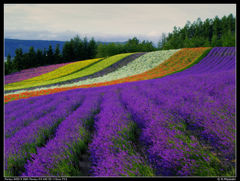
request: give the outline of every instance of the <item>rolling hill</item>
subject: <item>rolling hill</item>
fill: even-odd
[[[4,88],[5,115],[4,120],[4,172],[6,176],[94,176],[98,177],[111,176],[223,176],[236,176],[236,171],[236,47],[199,47],[157,51],[144,53],[138,52],[116,55],[100,60],[93,59],[84,61],[79,61],[64,65],[57,65],[50,71],[42,72],[38,69],[29,69],[27,75],[23,72],[16,75],[10,75],[4,80],[13,80],[17,77],[23,77],[15,81],[5,83]],[[33,73],[39,70],[39,75]]]

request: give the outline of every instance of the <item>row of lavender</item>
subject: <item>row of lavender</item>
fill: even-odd
[[[190,79],[184,77],[166,82],[146,86],[144,89],[137,86],[134,91],[134,87],[129,87],[127,92],[123,90],[122,95],[128,110],[132,113],[133,118],[142,130],[140,138],[141,142],[146,149],[150,161],[156,170],[157,175],[198,175],[212,176],[233,174],[235,165],[235,105],[235,93],[234,72],[227,72],[217,73],[214,76],[210,74],[194,76]]]
[[[101,105],[100,112],[97,116],[95,120],[95,132],[93,136],[93,140],[89,146],[89,150],[91,154],[92,167],[91,171],[91,175],[98,176],[145,176],[143,175],[154,176],[153,170],[146,160],[138,151],[136,144],[136,135],[135,137],[136,126],[135,122],[132,120],[130,112],[128,112],[120,100],[120,93],[118,89],[115,89],[110,92],[104,95],[103,101]]]
[[[202,59],[198,64],[187,69],[181,72],[176,73],[171,75],[169,75],[166,77],[167,79],[175,77],[191,75],[195,74],[199,74],[208,73],[206,74],[212,73],[229,70],[235,69],[236,63],[236,48],[234,47],[215,47],[209,52],[207,56]]]
[[[164,175],[234,175],[235,169],[235,143],[236,129],[235,114],[236,110],[235,99],[235,66],[236,62],[235,52],[235,48],[223,48],[215,48],[198,64],[182,72],[168,76],[160,80],[156,80],[146,81],[144,88],[136,83],[137,90],[131,88],[134,84],[129,85],[127,93],[123,91],[124,98],[129,109],[135,117],[136,122],[143,128],[141,138],[147,149],[151,163],[155,166],[157,174]]]
[[[30,99],[27,101],[19,101],[15,104],[19,104],[14,109],[19,108],[8,117],[11,119],[5,119],[5,151],[5,175],[20,175],[23,170],[24,172],[24,165],[27,159],[31,158],[31,154],[36,152],[36,148],[40,146],[45,145],[46,141],[54,134],[55,130],[62,120],[63,120],[75,109],[79,106],[84,98],[82,94],[71,94],[62,93],[57,95],[50,95],[42,97],[39,99]],[[34,115],[35,111],[44,113],[46,107],[44,103],[50,103],[53,107],[53,109],[49,111],[49,110],[43,114],[38,116],[34,116]],[[12,109],[11,105],[6,105],[5,109],[10,110]],[[14,134],[8,134],[12,131],[10,130],[14,130]],[[26,118],[32,114],[33,116],[28,119]],[[16,126],[13,124],[16,123]]]
[[[130,157],[128,152],[121,150],[111,141],[103,140],[110,136],[114,138],[113,140],[119,139],[119,131],[115,133],[113,130],[119,130],[119,123],[125,119],[120,118],[112,113],[118,101],[108,101],[104,107],[108,110],[102,114],[96,123],[98,132],[94,138],[90,148],[94,165],[92,166],[93,175],[99,176],[106,175],[145,175],[150,176],[153,174],[165,176],[169,175],[192,176],[190,175],[203,176],[235,175],[235,166],[236,162],[235,153],[236,127],[235,116],[235,68],[236,60],[234,47],[226,47],[222,48],[213,48],[207,57],[200,61],[200,63],[182,72],[160,79],[131,83],[115,86],[119,89],[122,105],[117,108],[120,112],[116,115],[121,115],[127,111],[131,118],[128,122],[135,122],[140,131],[139,144],[144,151],[138,154],[139,162],[135,161],[136,156],[123,163],[119,160],[125,160],[126,156]],[[140,172],[138,166],[140,163],[145,166],[145,172]],[[111,125],[110,131],[101,131],[109,129],[107,125]],[[147,155],[147,159],[142,159],[145,155]],[[111,151],[113,146],[116,151]],[[132,142],[127,145],[134,145]],[[124,165],[127,162],[129,166]],[[121,141],[124,145],[125,141]],[[103,147],[103,142],[106,143]]]
[[[35,176],[64,175],[62,176],[71,175],[77,175],[82,174],[78,168],[78,159],[76,159],[81,152],[84,148],[89,136],[89,131],[88,133],[86,129],[87,121],[92,118],[94,114],[98,109],[101,97],[98,93],[97,95],[87,95],[82,105],[79,107],[69,116],[62,122],[56,131],[55,137],[48,142],[44,147],[37,149],[37,154],[32,154],[32,161],[28,161],[28,162],[25,166],[26,170],[23,176]]]
[[[235,153],[235,55],[233,48],[214,48],[205,59],[198,64],[178,74],[183,76],[172,75],[165,78],[111,86],[100,88],[82,89],[11,102],[5,105],[5,162],[5,170],[7,175],[25,175],[32,176],[55,175],[80,175],[77,158],[89,137],[89,133],[86,128],[86,122],[99,108],[100,112],[95,118],[95,130],[89,148],[92,164],[91,174],[95,176],[148,175],[234,175]],[[214,69],[217,64],[220,70],[208,73],[207,67],[212,66],[210,70]],[[37,114],[31,114],[30,111]]]
[[[93,106],[95,105],[96,97],[99,97],[101,92],[97,93],[96,91],[78,90],[73,90],[65,92],[27,99],[23,100],[15,101],[15,104],[12,103],[5,105],[5,113],[4,130],[5,138],[4,142],[5,162],[5,175],[21,175],[25,170],[24,166],[27,160],[31,158],[38,149],[46,145],[49,140],[56,134],[56,130],[60,129],[61,125],[66,124],[58,133],[64,137],[68,135],[63,134],[62,129],[66,129],[68,123],[73,127],[68,130],[69,131],[75,127],[75,122],[71,123],[71,121],[78,121],[87,117],[86,111],[92,111]],[[72,114],[78,107],[78,113]],[[80,114],[83,118],[79,117],[75,114]],[[72,132],[70,132],[70,138],[72,139]],[[91,116],[90,112],[88,116]]]

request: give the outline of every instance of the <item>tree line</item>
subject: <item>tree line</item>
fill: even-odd
[[[137,52],[147,52],[159,50],[163,50],[183,48],[200,47],[212,47],[223,46],[228,47],[235,46],[236,29],[235,24],[236,18],[231,14],[220,19],[217,15],[214,19],[206,19],[203,23],[200,18],[192,23],[189,20],[182,29],[175,26],[172,32],[167,35],[163,33],[157,47],[155,47],[151,41],[147,41],[145,40],[141,41],[134,37],[130,39],[124,44],[119,43],[99,44],[92,37],[89,41],[85,36],[82,40],[78,35],[68,41],[66,41],[63,46],[62,53],[59,48],[58,44],[54,50],[50,44],[48,49],[41,50],[39,48],[35,51],[34,47],[30,47],[28,53],[23,53],[21,48],[15,50],[16,55],[12,60],[9,54],[5,63],[5,74],[9,74],[24,69],[47,65],[76,61],[109,56],[122,53]]]
[[[148,52],[158,50],[156,49],[158,48],[154,47],[153,42],[144,40],[142,42],[135,37],[132,37],[134,38],[128,40],[125,44],[118,44],[114,43],[106,44],[99,44],[97,48],[97,52],[96,57],[106,57],[111,56],[116,54],[134,52]]]
[[[231,13],[230,15],[221,17],[221,19],[217,16],[213,19],[207,18],[204,22],[199,18],[192,23],[188,20],[183,29],[175,26],[172,32],[167,35],[164,32],[162,35],[162,39],[158,43],[158,49],[162,50],[173,49],[183,48],[200,47],[216,47],[220,46],[225,47],[230,47],[235,46],[236,37],[235,33],[236,33],[235,29],[236,29],[235,25],[236,19]]]
[[[50,44],[49,47],[50,48],[42,50],[38,49],[35,51],[34,47],[30,47],[28,53],[23,53],[21,48],[15,50],[15,56],[12,60],[10,55],[7,56],[7,60],[5,63],[5,75],[25,69],[41,66],[76,61],[102,57],[106,57],[121,53],[136,52],[143,52],[152,51],[156,50],[152,42],[146,41],[145,40],[141,42],[135,37],[129,40],[124,44],[108,43],[110,44],[99,44],[92,38],[89,40],[85,37],[82,39],[77,35],[69,41],[65,42],[63,46],[62,52],[61,52],[58,44],[54,50]]]
[[[97,44],[93,38],[89,41],[86,37],[82,39],[77,35],[69,41],[65,42],[62,51],[60,51],[59,45],[58,43],[56,47],[54,50],[50,44],[47,50],[45,47],[44,50],[37,49],[36,52],[33,46],[30,47],[28,52],[24,53],[23,52],[21,48],[16,49],[15,52],[15,57],[13,58],[12,59],[10,55],[7,56],[7,60],[5,63],[5,75],[25,69],[54,64],[70,62],[80,60],[90,59],[95,57],[96,55]]]

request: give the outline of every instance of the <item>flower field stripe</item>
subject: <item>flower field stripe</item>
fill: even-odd
[[[134,122],[131,120],[130,115],[122,106],[117,93],[117,89],[104,95],[103,101],[101,105],[100,112],[97,116],[94,127],[95,127],[95,133],[93,137],[92,141],[89,146],[90,154],[91,152],[92,167],[91,171],[94,176],[153,176],[153,171],[151,167],[147,165],[144,159],[136,150],[133,142],[135,138],[134,132],[135,126]]]
[[[131,62],[125,66],[122,67],[113,72],[107,74],[101,77],[98,77],[81,81],[74,83],[70,85],[66,84],[67,85],[60,85],[59,87],[75,86],[76,87],[85,87],[85,86],[89,87],[92,83],[94,87],[95,86],[104,82],[112,81],[121,78],[126,77],[140,73],[147,71],[162,63],[176,52],[179,51],[178,49],[176,50],[163,50],[159,51],[149,52],[135,59]]]
[[[179,50],[164,50],[160,51],[150,52],[143,55],[121,68],[120,68],[113,72],[105,75],[101,77],[94,78],[81,81],[70,84],[66,84],[58,86],[52,86],[48,88],[43,88],[39,90],[35,89],[31,91],[21,90],[14,93],[5,93],[4,100],[4,102],[8,102],[14,100],[31,97],[34,95],[40,95],[47,94],[50,92],[56,92],[78,88],[85,88],[97,86],[102,86],[116,84],[117,82],[110,80],[114,80],[123,77],[125,77],[146,71],[151,69],[163,62]],[[108,60],[106,59],[94,65],[96,65],[96,66],[102,62]],[[97,81],[101,83],[87,84],[88,83],[92,83]],[[105,81],[111,81],[109,82],[103,82]],[[87,85],[82,85],[82,84],[86,84]]]
[[[74,165],[74,158],[81,150],[85,145],[85,143],[89,136],[85,129],[85,125],[88,119],[90,119],[98,109],[99,102],[101,97],[100,95],[87,95],[82,105],[79,107],[63,121],[62,121],[57,130],[54,138],[49,141],[44,147],[37,149],[37,153],[32,155],[32,159],[28,161],[25,166],[26,170],[22,175],[25,176],[52,176],[59,175],[65,176],[73,172],[79,174],[79,170],[75,169],[76,165]]]
[[[35,91],[31,91],[23,92],[19,94],[7,94],[4,98],[4,103],[8,103],[10,101],[23,99],[27,99],[27,98],[45,95],[47,95],[51,94],[65,91],[75,89],[74,87],[69,87],[71,88],[67,88],[51,89]]]
[[[103,59],[101,58],[97,58],[99,59],[93,59],[81,61],[74,62],[58,68],[54,70],[38,76],[28,79],[22,81],[9,84],[8,83],[5,87],[6,90],[10,89],[19,89],[19,87],[29,87],[40,85],[52,80],[61,78],[77,72],[82,70],[95,63]]]
[[[196,64],[192,63],[193,65],[192,66],[187,68],[185,67],[183,71],[182,71],[173,74],[172,72],[170,76],[168,73],[168,76],[174,77],[187,74],[187,73],[191,74],[195,72],[195,73],[206,72],[207,67],[212,67],[207,71],[212,71],[214,70],[214,66],[218,66],[218,69],[216,68],[215,71],[219,70],[219,69],[224,70],[230,69],[235,67],[235,63],[236,59],[235,54],[235,48],[233,47],[227,47],[228,52],[224,53],[228,55],[224,57],[224,61],[219,62],[219,61],[214,63],[213,60],[220,60],[218,59],[222,57],[217,57],[216,55],[212,56],[214,53],[211,52],[223,51],[224,49],[221,47],[216,47],[211,50],[207,55],[207,56],[200,61],[198,59],[194,59],[199,63]],[[59,92],[65,90],[79,88],[84,88],[100,86],[105,86],[109,85],[122,83],[126,82],[125,79],[119,79],[119,80],[94,84],[85,85],[79,86],[75,86],[67,88],[57,88],[46,90],[44,91],[53,93],[55,92]],[[28,92],[16,94],[8,94],[4,96],[4,102],[8,102],[14,100],[23,99],[21,98],[26,98],[42,94],[43,90],[38,90],[40,91],[32,92]],[[142,75],[138,77],[138,78],[143,80],[147,78],[147,77],[150,78],[146,75],[142,74]],[[152,78],[155,78],[159,77],[159,73],[154,74],[153,72],[151,79]],[[228,65],[223,67],[222,63],[225,63],[224,62]],[[218,53],[218,55],[222,55],[222,53]],[[205,53],[209,51],[210,50],[206,50]],[[184,49],[181,51],[185,50],[186,51],[188,49]],[[198,50],[200,49],[196,49],[194,50]],[[184,53],[183,51],[181,54]]]
[[[131,62],[135,60],[137,58],[147,53],[145,52],[141,53],[135,53],[128,56],[124,58],[123,58],[115,63],[101,70],[87,76],[82,77],[65,81],[56,83],[54,84],[43,86],[39,87],[42,88],[57,85],[57,86],[67,84],[71,84],[75,82],[77,82],[88,79],[91,79],[104,76],[105,75],[115,71],[118,69],[119,69],[124,66],[126,66]],[[30,88],[26,90],[30,90],[34,88]]]
[[[54,70],[62,66],[69,64],[70,63],[61,63],[63,64],[58,64],[52,65],[42,66],[35,68],[26,69],[22,70],[19,72],[13,73],[9,75],[5,75],[4,78],[4,84],[8,84],[24,80],[41,75]]]
[[[80,176],[86,173],[82,159],[86,153],[90,153],[92,162],[90,176],[171,176],[206,176],[210,177],[223,176],[236,176],[236,82],[236,47],[213,47],[207,55],[203,57],[207,50],[187,65],[188,57],[194,57],[197,53],[181,51],[178,55],[179,62],[184,61],[186,66],[177,72],[173,68],[171,73],[164,77],[145,80],[142,73],[142,81],[125,82],[121,84],[116,80],[112,86],[103,86],[105,82],[90,85],[95,87],[81,89],[77,86],[27,92],[20,94],[7,94],[4,100],[11,101],[5,105],[5,124],[12,135],[4,140],[4,176]],[[169,72],[176,64],[172,62],[164,66],[163,73]],[[156,72],[151,72],[152,77],[160,75]],[[54,102],[58,102],[55,108],[51,109]],[[29,116],[30,116],[25,125],[23,120]],[[14,126],[18,127],[16,132],[12,131]],[[89,131],[90,126],[94,132]],[[35,96],[25,100],[29,96]]]
[[[208,54],[207,56],[202,59],[199,63],[181,72],[176,73],[168,76],[167,78],[171,77],[175,77],[195,74],[204,73],[208,73],[212,72],[212,73],[226,70],[231,70],[235,69],[236,64],[235,47],[214,47]],[[222,51],[225,51],[225,54],[223,55]]]
[[[36,82],[32,87],[32,85],[22,86],[21,84],[18,86],[14,86],[10,87],[9,85],[6,85],[5,88],[6,91],[10,90],[21,89],[38,86],[49,85],[47,84],[52,84],[69,80],[85,76],[90,75],[103,69],[115,63],[123,58],[124,58],[134,53],[122,53],[124,54],[120,54],[112,56],[101,61],[97,62],[86,68],[74,73],[58,78],[52,80],[44,81],[43,81],[39,83]]]
[[[31,154],[36,153],[36,149],[46,144],[47,140],[54,134],[56,129],[62,120],[63,120],[75,110],[83,101],[84,95],[76,93],[70,97],[67,93],[62,93],[57,95],[59,99],[64,98],[63,103],[58,105],[55,111],[33,122],[27,126],[18,131],[13,137],[5,139],[5,169],[5,175],[12,176],[19,176],[24,170],[24,165],[29,158],[30,160]],[[51,95],[52,97],[57,96],[55,95]]]
[[[104,58],[96,58],[98,59],[93,59],[85,60],[74,62],[70,64],[66,65],[55,70],[42,75],[29,80],[30,79],[26,80],[26,82],[31,81],[29,82],[36,81],[45,81],[55,79],[69,75],[76,72],[80,71],[85,68],[92,65],[93,64],[103,59]]]
[[[185,68],[193,63],[206,51],[207,51],[211,48],[204,48],[185,48],[181,50],[156,51],[148,53],[136,59],[123,68],[118,70],[114,72],[101,77],[84,81],[80,81],[79,83],[73,83],[72,85],[76,88],[84,88],[110,85],[122,83],[149,79],[156,78],[170,74]],[[147,64],[145,66],[137,67],[143,64]],[[59,86],[60,88],[68,85],[62,85],[64,86]],[[87,84],[91,82],[93,84]],[[175,66],[175,68],[171,66]]]
[[[185,176],[220,176],[235,175],[234,170],[234,165],[236,161],[235,155],[236,129],[236,107],[235,102],[236,96],[235,85],[236,81],[235,74],[236,59],[233,48],[213,48],[211,54],[197,64],[183,71],[163,78],[125,84],[121,84],[109,87],[102,87],[87,89],[78,89],[49,95],[45,97],[53,97],[53,100],[61,100],[60,95],[64,94],[69,102],[75,100],[79,97],[86,96],[96,100],[94,96],[105,92],[104,101],[100,108],[100,113],[97,118],[96,125],[99,125],[99,129],[96,129],[94,140],[103,137],[104,141],[116,129],[111,129],[117,121],[118,116],[121,116],[121,111],[133,117],[125,117],[130,123],[124,131],[116,134],[121,136],[109,140],[113,142],[111,152],[116,153],[102,158],[98,156],[108,152],[106,145],[93,146],[94,149],[101,148],[100,154],[93,154],[93,173],[97,176],[106,174],[111,176],[111,171],[116,173],[114,168],[118,165],[130,164],[129,160],[133,160],[138,157],[125,160],[136,153],[130,146],[135,144],[131,142],[130,136],[134,127],[133,119],[141,129],[141,132],[139,141],[143,146],[149,161],[153,167],[156,174],[162,176],[170,175]],[[30,161],[31,153],[36,153],[36,147],[41,147],[47,142],[45,137],[49,138],[55,132],[49,133],[51,129],[55,130],[56,125],[59,121],[54,120],[52,125],[47,127],[51,122],[46,115],[41,118],[32,122],[27,126],[20,130],[12,137],[5,140],[8,156],[5,172],[9,175],[19,175],[25,171],[20,165],[25,165],[27,158],[32,164],[35,160]],[[54,169],[50,169],[53,175],[73,175],[79,173],[76,165],[77,161],[73,159],[76,154],[71,154],[72,152],[77,153],[77,148],[84,147],[84,142],[79,142],[79,144],[74,144],[72,151],[68,151],[65,158],[58,163]],[[42,98],[47,98],[40,96],[31,99],[15,101],[16,106],[13,106],[13,110],[20,109],[22,105],[32,105],[38,102]],[[69,104],[65,101],[61,101],[61,112],[56,112],[54,117],[58,115],[68,108]],[[144,175],[136,171],[137,167],[133,167],[128,170],[127,174],[131,175]],[[125,122],[124,116],[117,128],[121,129]],[[102,129],[109,131],[109,134],[104,138],[104,131],[98,131]],[[109,124],[99,124],[105,115],[105,121]],[[123,104],[119,102],[118,91],[120,89],[121,100]],[[7,109],[12,107],[13,102],[6,105]],[[67,166],[70,161],[75,164],[70,164],[72,169]],[[37,127],[41,122],[45,122],[43,126]],[[110,165],[114,159],[115,167]],[[126,175],[126,172],[122,172],[118,170],[122,175]],[[101,168],[111,168],[106,171]],[[110,125],[110,127],[103,128]]]
[[[203,54],[211,48],[204,48],[200,47],[202,48],[184,48],[177,52],[168,59],[158,66],[150,70],[143,73],[127,77],[123,79],[116,80],[115,83],[119,83],[135,81],[144,80],[162,77],[176,72],[181,71],[195,63],[196,60],[197,62],[202,55]]]

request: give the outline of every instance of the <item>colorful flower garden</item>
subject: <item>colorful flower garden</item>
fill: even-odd
[[[236,176],[236,47],[201,47],[199,48],[186,48],[175,50],[164,50],[145,53],[136,52],[116,55],[103,59],[93,59],[52,66],[51,70],[46,68],[46,72],[36,69],[27,70],[28,74],[20,73],[5,76],[4,100],[4,176],[92,176],[96,177],[111,176]],[[16,75],[20,78],[16,81],[12,81]]]

